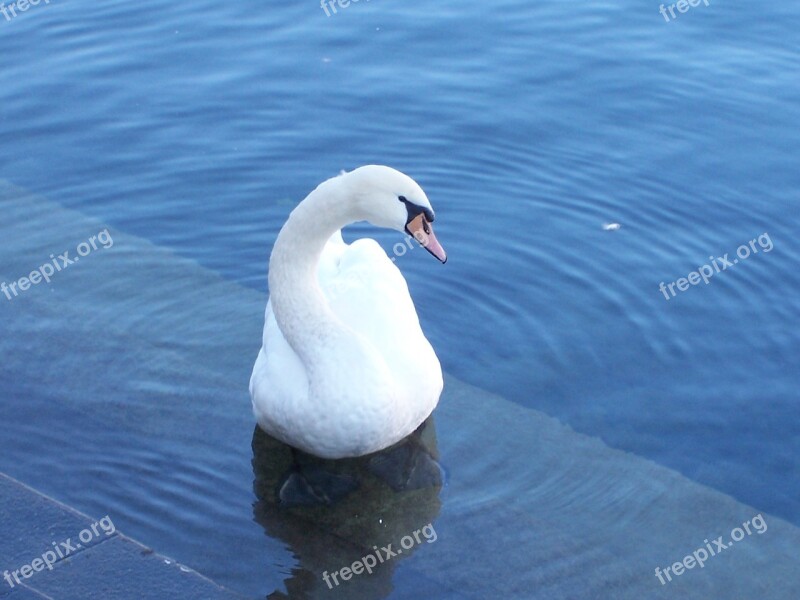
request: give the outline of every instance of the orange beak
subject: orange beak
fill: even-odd
[[[436,238],[431,225],[428,221],[423,212],[407,223],[406,227],[406,231],[412,236],[429,252],[444,264],[447,260],[447,256],[445,251]]]

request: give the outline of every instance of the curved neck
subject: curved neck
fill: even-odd
[[[338,187],[329,180],[317,187],[294,210],[278,235],[270,258],[269,275],[269,285],[272,308],[279,326],[286,340],[308,368],[313,364],[318,353],[330,347],[334,340],[350,330],[332,312],[320,288],[318,281],[318,264],[324,248],[331,236],[345,226],[358,220],[357,215],[353,214],[351,204]]]

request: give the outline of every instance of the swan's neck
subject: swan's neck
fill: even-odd
[[[318,264],[325,245],[334,233],[359,219],[354,213],[349,197],[345,196],[334,179],[322,184],[296,207],[280,232],[274,246],[270,260],[269,281],[272,308],[279,326],[286,340],[309,369],[321,352],[332,351],[337,339],[349,332],[348,328],[334,315],[322,293],[318,281]]]

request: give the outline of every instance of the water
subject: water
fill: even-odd
[[[55,203],[32,217],[25,201],[4,209],[0,276],[7,282],[110,225],[117,243],[50,285],[0,307],[6,363],[0,368],[3,422],[1,470],[97,516],[112,514],[122,530],[252,598],[269,594],[310,558],[254,516],[252,426],[245,384],[260,334],[269,248],[289,210],[322,178],[373,161],[401,168],[422,183],[437,210],[437,233],[451,257],[445,268],[417,249],[400,258],[425,329],[449,375],[505,399],[472,428],[459,413],[437,422],[440,451],[451,481],[437,499],[440,539],[402,562],[372,595],[402,597],[424,581],[439,593],[465,594],[465,567],[447,563],[445,549],[470,531],[468,515],[482,505],[505,506],[527,489],[525,511],[540,502],[535,428],[504,453],[490,445],[481,461],[460,458],[469,441],[506,435],[498,421],[513,410],[548,415],[607,445],[655,462],[691,480],[795,526],[800,524],[797,415],[798,295],[797,250],[798,46],[800,7],[730,2],[698,6],[667,24],[654,4],[629,2],[440,4],[373,0],[327,16],[314,1],[297,5],[52,2],[0,23],[0,124],[4,153],[0,176]],[[554,507],[582,496],[586,515],[639,505],[629,493],[653,474],[639,467],[614,489],[580,471],[553,483]],[[773,244],[702,283],[667,301],[659,289],[766,233]],[[676,560],[704,537],[736,525],[723,520],[719,527],[686,529],[667,558]],[[568,525],[558,518],[560,537],[610,539],[605,526]],[[513,448],[532,459],[504,477],[495,472]],[[566,587],[570,572],[543,563],[547,581]],[[398,237],[358,226],[349,235],[375,235],[389,250]],[[571,438],[557,447],[564,461],[577,460]],[[465,560],[478,561],[488,552],[473,547]],[[649,581],[661,555],[646,563]],[[508,545],[494,552],[512,563]],[[221,340],[220,321],[231,331]],[[660,516],[678,517],[674,506]]]

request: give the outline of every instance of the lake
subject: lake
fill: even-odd
[[[430,522],[438,534],[377,575],[335,592],[357,598],[466,597],[616,597],[688,597],[731,588],[732,597],[791,598],[800,587],[798,575],[774,575],[785,586],[765,594],[759,582],[800,539],[800,431],[798,427],[800,276],[798,271],[800,110],[800,7],[789,3],[712,2],[660,14],[660,4],[627,1],[454,3],[381,0],[349,4],[105,2],[53,1],[0,20],[0,134],[5,152],[0,168],[0,281],[10,282],[107,228],[115,243],[18,296],[0,297],[1,470],[96,517],[110,514],[121,531],[247,597],[329,597],[319,573],[339,569],[375,540],[399,539]],[[442,489],[394,496],[367,480],[359,502],[309,516],[281,511],[270,494],[285,456],[255,432],[246,385],[261,338],[270,248],[291,209],[324,178],[370,163],[393,165],[418,180],[436,209],[437,235],[450,256],[444,267],[417,247],[396,258],[446,375],[446,390],[428,430],[427,450],[436,456],[447,474]],[[662,586],[652,573],[760,513],[775,527],[705,567]],[[375,236],[389,253],[403,237],[358,223],[344,237]],[[370,516],[388,523],[381,534],[362,521]]]

